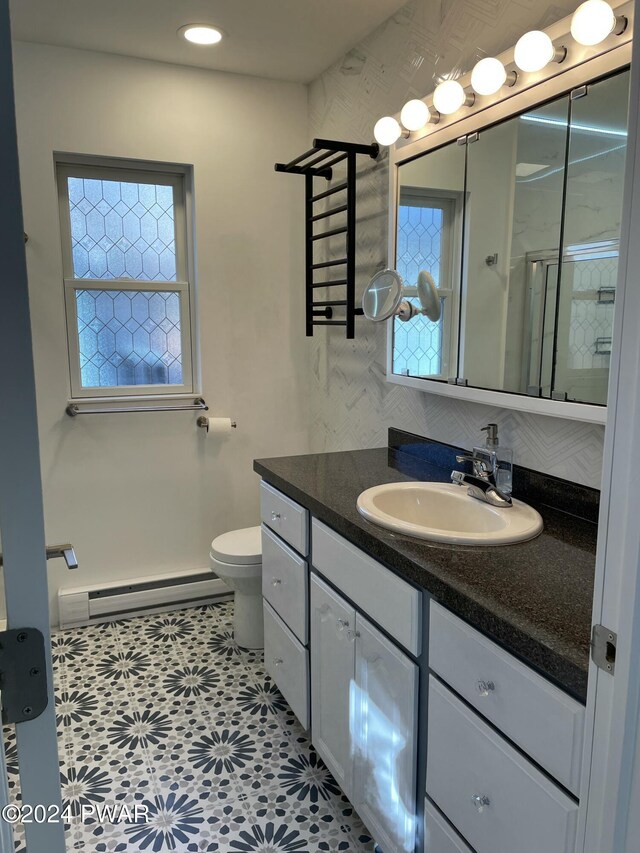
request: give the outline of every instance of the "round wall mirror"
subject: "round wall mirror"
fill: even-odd
[[[416,289],[421,308],[403,298],[405,288],[403,280],[396,270],[386,269],[375,274],[364,292],[362,303],[363,313],[367,319],[377,322],[386,320],[395,315],[402,321],[407,321],[419,314],[427,316],[429,320],[436,322],[441,317],[441,301],[436,284],[431,274],[426,269],[419,273]]]

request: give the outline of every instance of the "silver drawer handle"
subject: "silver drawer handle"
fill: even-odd
[[[273,587],[277,587],[282,584],[282,580],[279,578],[273,578],[272,581],[272,585]]]
[[[275,522],[276,521],[280,519],[281,519],[281,514],[274,511],[272,511],[271,514],[271,520]]]
[[[344,629],[349,627],[349,621],[341,618],[337,618],[336,623],[337,626],[340,631],[344,630]]]
[[[283,659],[279,658],[274,658],[273,661],[274,666],[277,667],[281,666],[283,663]]]
[[[490,799],[485,795],[476,794],[472,796],[471,800],[478,812],[478,813],[482,813],[485,807],[488,807],[490,804]]]
[[[349,640],[354,641],[358,638],[360,637],[360,632],[353,630],[348,630],[347,635]]]
[[[480,696],[484,697],[488,696],[491,692],[495,691],[495,686],[494,682],[490,681],[479,680],[477,683],[477,686]]]

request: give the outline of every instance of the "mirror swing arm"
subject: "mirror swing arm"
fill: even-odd
[[[389,217],[388,266],[392,271],[396,264],[396,247],[400,191],[398,170],[401,165],[409,163],[422,155],[457,141],[465,145],[481,132],[582,87],[587,83],[608,77],[630,65],[633,24],[633,4],[629,2],[614,2],[616,16],[626,16],[629,23],[624,32],[595,47],[573,45],[564,61],[548,69],[546,73],[521,76],[501,94],[477,98],[473,106],[449,116],[442,116],[437,126],[425,126],[422,130],[400,138],[389,150]],[[550,398],[529,396],[525,393],[475,387],[460,376],[456,365],[441,380],[393,373],[394,342],[393,337],[394,318],[412,319],[399,310],[401,298],[387,323],[387,381],[440,395],[507,408],[592,423],[606,423],[606,406]],[[568,40],[570,17],[548,27],[547,32],[556,45]],[[509,50],[498,57],[508,69],[512,64],[514,50]],[[452,334],[459,333],[457,316]],[[460,81],[463,85],[469,81],[462,77]]]

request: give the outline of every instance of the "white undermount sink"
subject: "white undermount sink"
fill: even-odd
[[[543,530],[543,522],[539,512],[515,498],[511,507],[498,508],[468,495],[466,488],[451,484],[423,482],[384,483],[366,490],[357,498],[357,508],[361,515],[375,524],[397,532],[422,539],[451,544],[482,545],[505,545],[532,539]]]

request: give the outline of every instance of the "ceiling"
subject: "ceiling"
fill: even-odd
[[[406,0],[57,0],[11,0],[13,36],[19,40],[92,50],[166,62],[304,83],[310,82],[404,4]],[[187,23],[212,23],[227,33],[221,44],[211,47],[193,46],[177,35],[177,30]]]

